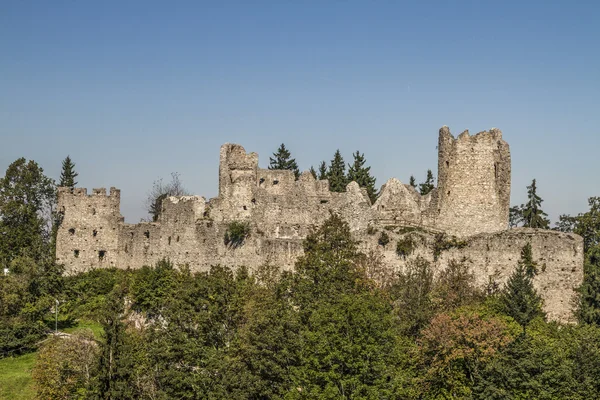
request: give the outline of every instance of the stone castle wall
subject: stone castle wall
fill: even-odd
[[[535,281],[546,301],[546,308],[554,319],[567,319],[570,314],[569,296],[582,279],[583,256],[581,237],[548,231],[507,230],[510,189],[510,150],[498,129],[471,136],[465,131],[456,140],[444,126],[439,133],[438,187],[424,197],[413,188],[393,178],[383,185],[378,200],[372,205],[365,190],[352,181],[343,193],[330,192],[327,180],[315,180],[309,172],[303,172],[297,181],[292,172],[258,168],[258,154],[248,153],[238,144],[224,144],[220,149],[219,196],[208,201],[200,196],[169,197],[163,201],[161,215],[156,223],[125,224],[119,210],[120,192],[112,187],[108,196],[104,189],[94,189],[90,196],[85,189],[59,189],[59,209],[64,215],[58,234],[56,259],[72,272],[104,267],[135,268],[152,264],[165,257],[177,264],[187,264],[194,270],[205,270],[216,264],[255,267],[268,262],[289,270],[302,252],[302,239],[335,211],[347,221],[354,236],[361,241],[364,251],[379,253],[389,269],[401,269],[413,257],[421,255],[433,261],[432,244],[437,234],[455,235],[469,244],[446,251],[435,260],[436,268],[445,268],[450,259],[467,257],[471,262],[478,281],[484,285],[492,275],[503,282],[514,268],[524,245],[530,242],[539,261],[547,266]],[[242,246],[234,248],[225,244],[224,235],[232,221],[243,221],[249,224],[251,233]],[[414,252],[408,258],[395,255],[395,243],[404,235],[396,232],[421,232],[421,238]],[[380,246],[376,239],[382,232],[388,233],[393,240],[385,247]]]

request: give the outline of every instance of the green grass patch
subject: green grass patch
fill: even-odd
[[[35,391],[31,374],[32,369],[35,363],[36,353],[30,353],[19,356],[0,359],[0,400],[17,400],[34,399],[35,395]]]
[[[103,331],[101,324],[95,321],[87,320],[79,320],[76,326],[63,329],[62,331],[66,333],[72,334],[83,329],[89,329],[93,332],[95,340],[100,340],[102,335]]]

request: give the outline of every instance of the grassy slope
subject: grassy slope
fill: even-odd
[[[30,400],[35,398],[35,392],[31,375],[31,371],[35,363],[36,353],[30,353],[21,356],[9,358],[0,359],[0,400]],[[96,339],[100,339],[102,328],[98,323],[89,321],[80,321],[77,326],[62,330],[68,333],[73,333],[80,329],[87,328],[92,330]]]
[[[33,399],[35,395],[35,391],[33,386],[33,382],[31,378],[31,370],[35,362],[36,353],[30,353],[21,356],[8,358],[0,359],[0,399],[5,400],[18,400]]]

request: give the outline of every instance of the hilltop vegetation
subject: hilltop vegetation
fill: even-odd
[[[560,229],[583,235],[586,253],[585,280],[574,301],[579,325],[548,323],[542,311],[540,296],[531,285],[538,268],[526,245],[508,283],[504,287],[491,280],[485,288],[475,286],[472,267],[466,260],[453,260],[446,271],[435,271],[435,265],[420,257],[413,260],[403,272],[382,274],[381,259],[360,253],[346,222],[334,214],[304,241],[304,255],[297,261],[293,272],[281,272],[279,266],[265,265],[253,271],[214,266],[207,272],[193,273],[184,266],[175,266],[167,260],[137,270],[101,269],[67,277],[53,261],[54,232],[61,216],[54,211],[55,187],[35,162],[21,159],[12,164],[0,182],[0,231],[7,239],[0,248],[1,260],[10,272],[0,278],[0,372],[3,396],[35,395],[26,375],[31,368],[37,398],[77,399],[223,399],[371,399],[582,399],[595,398],[600,390],[600,267],[598,199],[590,199],[590,210],[576,217],[563,216]],[[49,337],[57,322],[58,329],[72,332],[72,337]],[[71,181],[77,176],[69,159],[68,167]],[[73,328],[84,323],[94,330]],[[396,251],[408,253],[409,243]],[[59,313],[56,323],[56,299]]]

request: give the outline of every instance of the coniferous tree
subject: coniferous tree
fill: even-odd
[[[328,176],[327,165],[325,161],[321,161],[318,172],[318,178],[319,180],[323,180],[328,179]]]
[[[130,381],[132,377],[133,361],[129,359],[128,348],[126,341],[126,327],[122,320],[124,312],[124,293],[122,288],[118,286],[108,296],[101,322],[104,334],[104,341],[101,346],[98,364],[98,374],[93,386],[93,390],[96,399],[114,400],[121,399],[133,399],[134,395]]]
[[[75,166],[75,162],[74,164],[68,155],[62,162],[62,169],[60,179],[59,186],[64,187],[68,187],[72,189],[76,186],[78,182],[74,180],[78,175],[74,168]]]
[[[521,254],[521,258],[515,270],[506,284],[501,297],[501,301],[504,307],[506,313],[522,326],[524,334],[528,324],[535,318],[539,316],[544,316],[542,309],[542,299],[537,293],[533,285],[532,279],[536,272],[536,263],[532,261],[531,248],[529,244],[523,247]]]
[[[426,181],[423,183],[419,184],[419,188],[420,194],[424,196],[431,192],[434,188],[434,180],[433,175],[431,170],[427,171]]]
[[[345,162],[338,148],[335,153],[328,170],[329,187],[332,192],[343,192],[346,190],[347,180],[345,170]]]
[[[311,166],[309,170],[309,171],[314,178],[317,179],[317,173],[313,166]]]
[[[354,160],[353,164],[349,164],[349,167],[347,181],[349,182],[353,181],[357,182],[359,186],[365,188],[372,204],[377,198],[378,194],[375,186],[376,178],[370,174],[370,166],[366,168],[364,153],[362,154],[358,151],[353,154]]]
[[[523,205],[519,206],[512,206],[509,210],[509,228],[515,228],[519,226],[519,225],[523,223]]]
[[[273,155],[270,159],[270,164],[268,169],[273,170],[292,170],[297,180],[300,174],[295,158],[291,158],[291,152],[286,148],[283,142],[278,149]]]
[[[546,229],[549,227],[549,221],[546,217],[547,215],[541,208],[541,204],[543,201],[537,194],[536,180],[533,178],[532,184],[527,187],[528,191],[528,201],[523,207],[523,215],[524,227]]]
[[[410,178],[409,183],[412,187],[416,189],[417,187],[417,185],[415,179],[413,175],[411,175]]]
[[[596,246],[588,251],[584,266],[584,280],[582,284],[578,289],[577,304],[577,310],[576,312],[579,322],[589,324],[600,326],[600,246]]]

